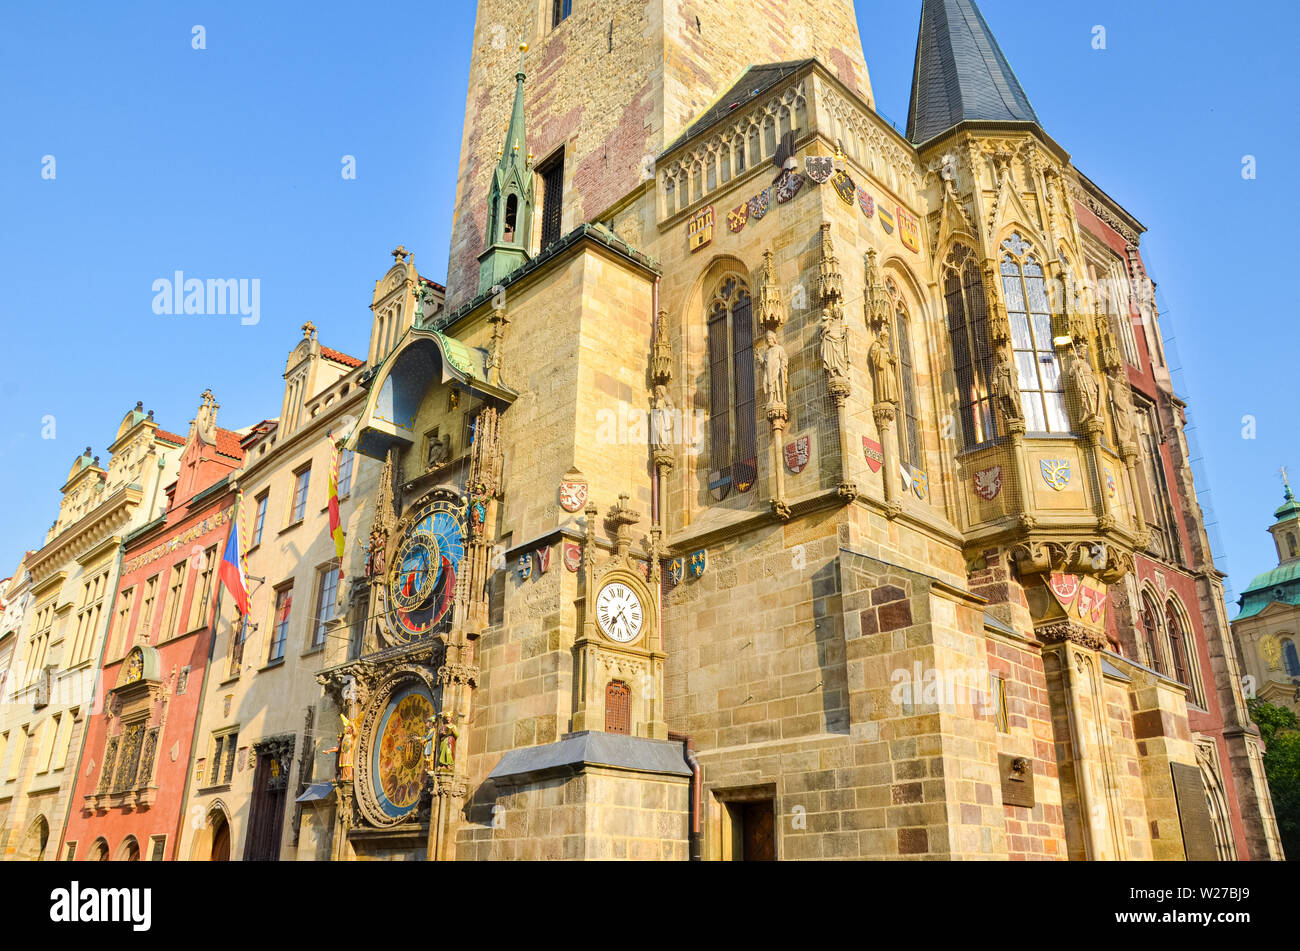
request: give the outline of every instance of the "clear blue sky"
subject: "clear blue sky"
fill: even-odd
[[[206,386],[221,402],[220,423],[233,429],[279,413],[285,356],[309,318],[327,345],[365,355],[371,291],[398,242],[413,250],[422,274],[444,279],[473,22],[470,0],[387,7],[329,1],[228,3],[10,3],[0,17],[0,418],[0,578],[11,571],[24,549],[39,547],[57,511],[58,489],[78,451],[89,442],[102,457],[123,413],[141,399],[165,428],[184,434]],[[1297,81],[1294,37],[1300,34],[1300,4],[1271,0],[1232,7],[1210,2],[1067,0],[1037,3],[985,0],[981,5],[1046,128],[1082,169],[1151,229],[1142,248],[1178,349],[1235,587],[1275,563],[1266,527],[1281,497],[1278,466],[1300,466],[1294,387],[1299,372],[1294,291],[1286,294],[1283,277],[1295,271],[1295,247],[1283,238],[1296,219]],[[920,0],[857,0],[863,40],[880,110],[902,127],[906,116]],[[191,276],[261,279],[261,321],[154,315],[152,282],[178,269]],[[190,48],[193,25],[206,27],[206,51]],[[1242,180],[1245,154],[1257,156],[1258,179]],[[342,156],[356,156],[356,180],[340,177]],[[1106,26],[1108,50],[1091,48],[1095,25]],[[41,439],[42,417],[56,416],[56,439]],[[1257,439],[1242,439],[1242,416],[1256,417]],[[56,179],[40,177],[44,155],[56,157]]]

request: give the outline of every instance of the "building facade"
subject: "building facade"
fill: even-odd
[[[89,448],[77,457],[62,488],[60,511],[42,547],[25,557],[31,603],[10,673],[11,699],[0,708],[0,742],[6,753],[0,768],[0,798],[5,820],[0,832],[0,858],[34,860],[63,858],[57,854],[69,808],[86,721],[103,695],[99,668],[121,562],[121,546],[126,535],[160,515],[168,502],[162,489],[176,478],[183,439],[158,427],[152,415],[138,403],[123,419],[108,450],[111,458],[105,469]]]
[[[166,511],[124,538],[123,562],[110,603],[113,609],[102,659],[102,701],[86,722],[85,741],[59,854],[66,860],[168,860],[176,858],[191,754],[219,599],[218,566],[237,507],[231,479],[243,460],[239,434],[216,426],[219,405],[207,390],[180,453],[177,480],[165,488]]]
[[[1171,390],[1135,218],[1083,174],[1045,130],[981,14],[971,0],[923,2],[908,133],[902,137],[875,113],[851,2],[733,9],[713,19],[666,2],[605,7],[482,0],[479,10],[445,313],[417,321],[370,377],[355,449],[392,467],[374,509],[367,592],[354,591],[346,622],[365,631],[346,659],[322,671],[329,701],[349,724],[336,779],[339,858],[769,858],[1269,859],[1281,854],[1182,439],[1183,407]],[[526,53],[490,41],[500,23],[522,28]]]
[[[1287,483],[1283,502],[1274,513],[1275,521],[1269,528],[1278,556],[1278,566],[1253,578],[1240,598],[1240,609],[1231,623],[1241,655],[1244,671],[1256,696],[1270,703],[1300,712],[1300,505]]]

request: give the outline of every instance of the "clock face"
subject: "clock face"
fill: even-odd
[[[464,551],[464,529],[460,506],[448,500],[437,500],[422,510],[405,532],[397,547],[389,577],[388,594],[390,628],[398,639],[409,642],[429,634],[450,616],[457,574]]]
[[[620,582],[613,582],[601,589],[596,600],[596,617],[599,628],[607,637],[619,643],[630,643],[640,635],[644,624],[645,612],[640,599],[632,588]]]

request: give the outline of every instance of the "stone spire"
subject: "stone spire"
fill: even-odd
[[[520,65],[515,77],[516,87],[512,112],[489,191],[489,208],[485,250],[479,257],[480,266],[479,293],[488,291],[528,259],[534,201],[534,191],[531,153],[527,150],[524,103],[524,86],[526,78],[523,56],[528,44],[520,43]]]
[[[916,143],[925,142],[967,120],[1039,123],[1038,119],[1024,91],[974,0],[924,0],[919,32],[907,132],[907,138]]]

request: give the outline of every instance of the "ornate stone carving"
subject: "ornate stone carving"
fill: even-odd
[[[1046,643],[1072,642],[1086,648],[1094,650],[1105,650],[1108,645],[1104,636],[1067,620],[1063,620],[1035,627],[1035,635]]]
[[[842,405],[850,393],[849,364],[847,329],[840,306],[837,299],[823,308],[820,326],[822,363],[827,376],[828,390],[838,405]]]
[[[759,288],[758,315],[758,325],[765,331],[778,331],[785,321],[786,315],[774,264],[774,254],[769,250],[764,252],[764,263]]]
[[[1116,441],[1121,449],[1135,451],[1134,442],[1135,424],[1130,385],[1124,377],[1122,369],[1117,369],[1109,374],[1108,380],[1115,430]]]
[[[1025,426],[1021,396],[1016,376],[1006,349],[1000,346],[996,352],[996,360],[991,387],[997,409],[1005,431],[1009,433],[1017,432],[1024,433]]]
[[[892,310],[891,301],[876,261],[877,253],[874,249],[869,249],[864,256],[865,266],[865,283],[864,316],[868,325],[873,331],[877,331],[889,322]]]
[[[1074,400],[1078,424],[1085,430],[1091,429],[1100,423],[1100,416],[1102,404],[1102,394],[1101,385],[1089,361],[1087,345],[1081,345],[1077,349],[1071,363],[1069,373],[1069,381]]]
[[[764,393],[766,401],[767,419],[784,421],[788,419],[787,404],[788,376],[788,357],[783,347],[779,344],[775,328],[769,328],[765,334],[766,348],[761,358]]]
[[[466,685],[472,687],[477,687],[480,671],[479,666],[460,664],[444,664],[438,668],[437,677],[438,683],[445,685],[449,684]]]
[[[219,405],[210,389],[205,389],[201,395],[202,403],[196,415],[195,422],[195,429],[199,439],[210,445],[215,445],[217,438],[217,412]]]
[[[898,357],[892,350],[890,325],[886,321],[879,328],[868,355],[873,370],[874,382],[874,400],[877,405],[887,404],[896,407],[901,405],[899,378]]]

